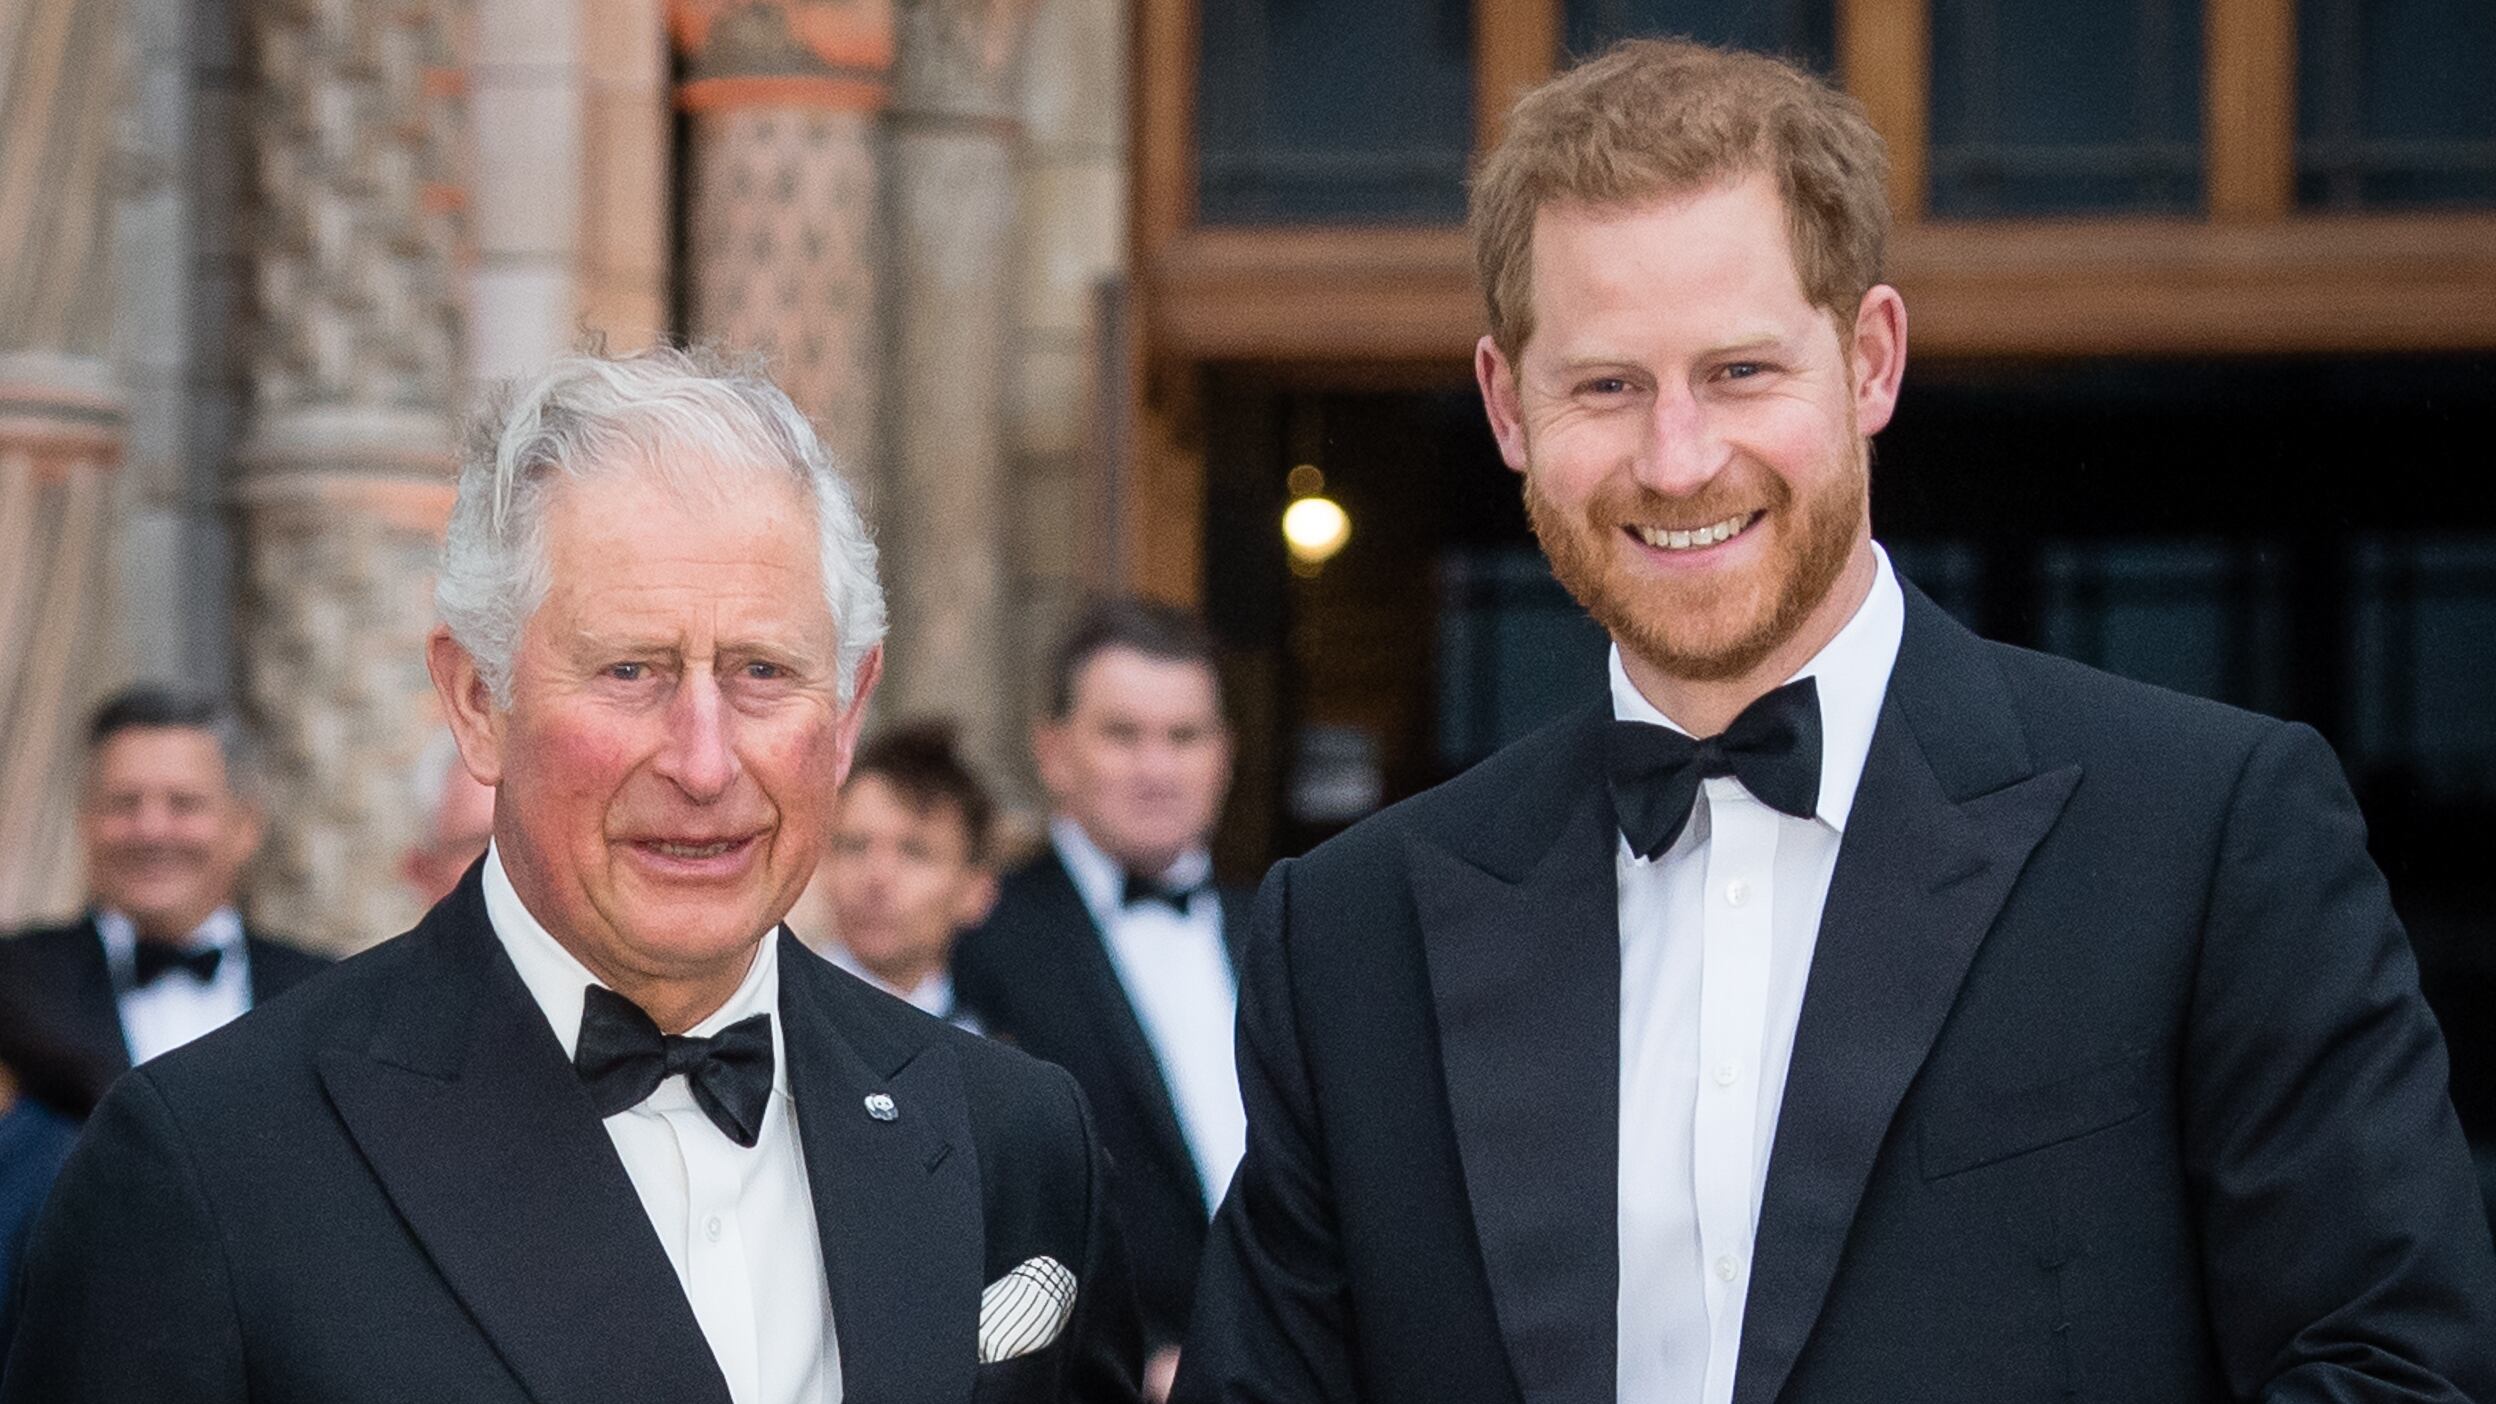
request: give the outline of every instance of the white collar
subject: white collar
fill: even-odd
[[[231,953],[245,946],[245,931],[237,910],[229,905],[219,907],[181,941],[175,945],[186,953],[214,948]],[[127,971],[135,960],[137,937],[134,922],[125,914],[112,908],[97,908],[93,919],[109,965],[116,971]]]
[[[489,843],[482,876],[483,894],[489,921],[569,1059],[577,1051],[587,985],[603,984],[544,927],[522,902],[499,858],[498,844]],[[778,1013],[777,930],[760,940],[748,972],[728,1001],[686,1032],[692,1036],[709,1037],[732,1023],[756,1013]],[[780,1019],[774,1018],[771,1025],[774,1059],[774,1091],[788,1096],[787,1062]]]
[[[1099,847],[1076,820],[1060,814],[1049,821],[1053,845],[1085,903],[1103,927],[1123,908],[1125,872],[1116,860]],[[1212,865],[1209,850],[1200,844],[1185,851],[1163,873],[1152,875],[1165,886],[1183,889],[1199,886],[1211,877]]]
[[[923,1012],[942,1018],[950,1017],[955,1005],[954,983],[948,971],[940,968],[913,988],[903,989],[879,976],[865,966],[845,947],[836,942],[828,948],[827,958],[837,967],[876,988],[903,1000]]]
[[[1845,829],[1903,635],[1904,596],[1886,552],[1875,542],[1876,577],[1866,598],[1839,632],[1787,681],[1813,676],[1821,710],[1822,744],[1821,776],[1816,816],[1842,835]],[[1617,642],[1610,649],[1608,664],[1614,718],[1645,722],[1688,733],[1658,709],[1628,679]]]

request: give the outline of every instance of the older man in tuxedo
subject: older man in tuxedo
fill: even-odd
[[[1906,308],[1880,277],[1885,162],[1857,104],[1773,59],[1651,40],[1615,49],[1523,99],[1473,186],[1473,230],[1492,315],[1476,364],[1490,423],[1555,572],[1612,636],[1609,697],[1270,875],[1242,975],[1240,1055],[1250,1143],[1214,1232],[1176,1396],[1184,1401],[1733,1401],[2457,1401],[2496,1397],[2496,1263],[2447,1087],[2444,1050],[2337,764],[2313,732],[1977,640],[1897,577],[1869,532],[1868,441],[1892,416],[1906,359]]]
[[[501,403],[460,476],[427,661],[469,772],[496,789],[493,846],[420,925],[252,1018],[137,1071],[106,1098],[65,1170],[31,1246],[26,1310],[0,1398],[33,1401],[717,1401],[721,1402],[1131,1400],[1139,1350],[1126,1283],[1104,1217],[1106,1163],[1067,1075],[947,1026],[807,955],[778,923],[811,873],[878,669],[883,620],[873,554],[848,493],[803,416],[762,378],[670,350],[621,359],[569,358]]]

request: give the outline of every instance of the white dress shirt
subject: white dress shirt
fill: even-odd
[[[755,1147],[740,1147],[717,1128],[695,1102],[683,1075],[669,1076],[645,1102],[609,1117],[603,1123],[689,1301],[737,1404],[838,1404],[842,1391],[825,1271],[810,1185],[797,1132],[778,1003],[778,939],[765,936],[745,978],[726,1004],[687,1032],[704,1038],[756,1012],[772,1015],[773,1087]],[[568,1056],[577,1050],[587,987],[600,982],[525,908],[491,846],[482,877],[489,920]]]
[[[1758,1212],[1806,982],[1828,888],[1903,631],[1904,600],[1885,553],[1876,546],[1877,579],[1853,618],[1795,677],[1815,677],[1822,719],[1823,753],[1816,813],[1801,819],[1770,809],[1733,778],[1705,779],[1688,825],[1654,862],[1637,858],[1624,838],[1616,850],[1621,971],[1617,1378],[1619,1400],[1727,1404],[1732,1395]],[[1609,663],[1614,717],[1678,728],[1630,684],[1615,646]]]
[[[223,951],[213,978],[203,982],[183,970],[170,970],[143,988],[136,983],[137,934],[128,916],[110,909],[98,910],[95,921],[116,991],[119,1020],[133,1065],[146,1062],[238,1018],[251,1007],[248,951],[240,916],[230,907],[220,907],[178,945],[186,952],[213,948]]]
[[[1076,822],[1061,816],[1050,825],[1053,845],[1105,939],[1109,959],[1159,1063],[1210,1209],[1218,1207],[1245,1148],[1246,1126],[1234,1057],[1236,982],[1223,936],[1220,897],[1207,886],[1194,893],[1184,917],[1159,901],[1123,906],[1124,873]],[[1200,847],[1184,854],[1157,878],[1167,887],[1201,887],[1211,876],[1210,855]]]

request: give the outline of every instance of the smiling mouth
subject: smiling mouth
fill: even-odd
[[[703,842],[689,842],[660,839],[637,840],[634,845],[656,856],[675,861],[697,862],[721,857],[739,850],[752,842],[752,836]]]
[[[1632,524],[1625,528],[1648,546],[1669,552],[1698,550],[1724,542],[1739,534],[1755,522],[1761,514],[1755,511],[1738,514],[1696,529],[1671,529]]]

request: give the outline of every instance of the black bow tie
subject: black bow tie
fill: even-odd
[[[198,982],[204,984],[212,982],[224,955],[222,947],[212,945],[196,949],[183,949],[163,942],[141,939],[136,943],[134,973],[135,987],[147,988],[175,969],[186,971]]]
[[[1182,918],[1188,914],[1190,903],[1206,886],[1201,882],[1183,886],[1163,883],[1157,879],[1128,873],[1123,876],[1121,908],[1153,903],[1164,904]]]
[[[757,1014],[736,1022],[710,1038],[663,1034],[642,1008],[611,989],[587,986],[575,1067],[602,1119],[642,1103],[669,1075],[684,1074],[696,1103],[723,1134],[743,1147],[756,1145],[772,1088],[773,1060],[769,1014]]]
[[[1622,833],[1638,856],[1651,860],[1669,848],[1687,823],[1703,779],[1731,775],[1764,804],[1798,818],[1815,813],[1819,789],[1822,742],[1815,682],[1807,676],[1754,700],[1719,736],[1695,740],[1670,728],[1641,722],[1613,721],[1605,735],[1605,755],[1614,805]]]

